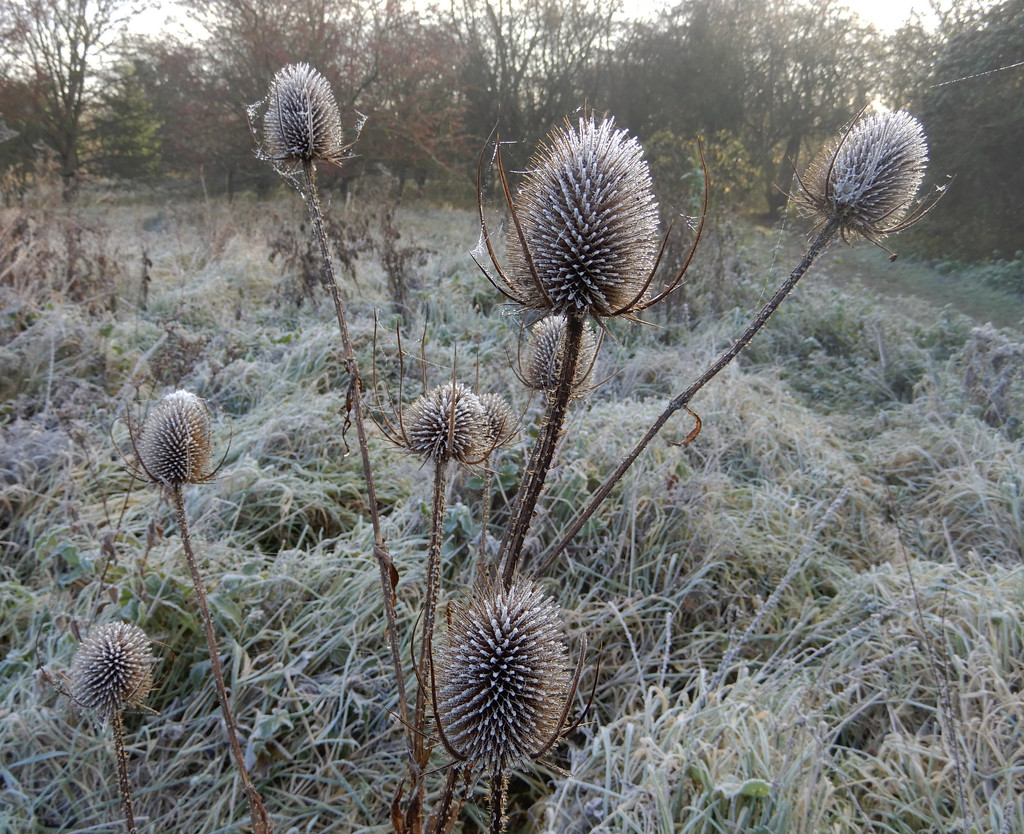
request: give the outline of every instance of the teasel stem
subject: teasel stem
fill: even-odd
[[[586,322],[585,316],[580,314],[566,315],[563,355],[556,388],[550,394],[541,431],[533,450],[525,479],[517,494],[511,519],[505,531],[498,554],[498,563],[505,589],[511,587],[524,542],[531,525],[537,502],[545,484],[564,425],[569,403],[572,398]]]
[[[483,569],[487,560],[487,546],[494,474],[490,457],[484,464],[482,479],[481,513],[480,524],[481,528],[479,544],[479,553],[477,563],[478,571]]]
[[[488,830],[489,834],[503,834],[506,830],[507,819],[505,814],[507,801],[508,778],[506,773],[502,771],[493,772],[490,779],[490,790],[489,807],[490,821]]]
[[[424,771],[429,761],[430,750],[426,743],[426,711],[436,605],[440,583],[440,566],[449,464],[446,459],[435,463],[431,520],[431,527],[427,560],[425,595],[422,610],[422,628],[418,669],[419,684],[416,695],[414,718],[414,756],[417,763]],[[422,791],[424,786],[421,780],[417,789]]]
[[[362,382],[339,291],[323,225],[322,214],[315,177],[315,165],[307,160],[303,165],[305,189],[304,194],[316,238],[319,244],[324,271],[324,277],[330,291],[342,340],[343,358],[349,378],[347,397],[347,411],[355,422],[374,538],[374,555],[378,563],[386,618],[386,627],[398,693],[399,718],[407,731],[407,745],[412,752],[418,749],[414,729],[409,720],[408,699],[403,668],[394,607],[394,588],[398,577],[383,535],[370,458],[362,404]]]
[[[114,735],[118,772],[118,781],[122,805],[122,810],[128,834],[137,834],[137,829],[134,817],[131,789],[131,783],[128,775],[127,758],[123,737],[123,722],[120,710],[115,710],[110,718]]]
[[[457,798],[456,784],[463,771],[459,765],[453,765],[449,769],[441,796],[433,808],[427,823],[426,834],[450,834],[456,820],[463,801]]]
[[[182,488],[176,484],[169,487],[175,507],[184,550],[199,602],[211,663],[211,667],[233,757],[242,781],[249,808],[254,834],[271,834],[273,828],[260,795],[248,775],[228,699],[219,652],[204,585],[192,545],[185,509]]]
[[[681,409],[687,408],[693,397],[734,359],[746,347],[824,250],[830,245],[840,229],[841,220],[833,216],[824,223],[802,259],[783,284],[755,316],[730,347],[721,354],[689,387],[670,402],[644,435],[593,495],[586,506],[537,568],[536,574],[541,575],[547,571],[605,499],[625,473],[673,415]]]

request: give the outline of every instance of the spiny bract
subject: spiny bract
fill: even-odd
[[[825,220],[835,219],[845,239],[855,232],[873,241],[905,228],[919,188],[923,180],[928,156],[928,149],[923,127],[917,119],[904,111],[889,111],[871,115],[859,121],[843,136],[836,140],[811,164],[801,180],[802,189],[798,201],[804,210]]]
[[[80,645],[73,659],[70,676],[70,694],[80,708],[95,710],[105,722],[128,706],[140,705],[153,687],[152,667],[155,661],[150,651],[150,640],[141,628],[124,622],[114,622],[97,627]]]
[[[322,161],[339,163],[346,155],[339,109],[331,87],[323,75],[306,63],[287,65],[277,72],[272,82],[263,119],[263,145],[261,155],[287,172],[301,168],[304,164]]]
[[[524,251],[515,228],[509,233],[510,282],[518,299],[527,307],[565,314],[576,313],[604,316],[627,314],[642,302],[646,283],[656,259],[659,217],[649,170],[638,140],[615,128],[611,118],[597,122],[593,116],[579,121],[578,129],[556,129],[539,151],[519,191],[515,207],[529,256]]]
[[[509,589],[479,581],[468,604],[453,605],[446,645],[440,650],[437,664],[440,680],[437,692],[438,719],[452,748],[466,760],[493,773],[502,773],[534,755],[557,734],[570,687],[570,675],[566,667],[568,655],[556,606],[532,582],[518,577]]]
[[[488,447],[487,423],[480,399],[467,387],[460,383],[448,383],[437,387],[416,399],[408,408],[404,417],[405,441],[409,450],[436,463],[444,463],[451,460],[466,464],[477,463],[486,454]]]
[[[209,410],[201,398],[185,390],[178,390],[165,396],[145,421],[136,448],[143,474],[156,483],[176,488],[189,483],[200,483],[210,479],[211,430]]]
[[[524,359],[521,370],[524,383],[531,389],[549,393],[556,389],[564,357],[565,332],[566,320],[562,315],[554,315],[545,318],[533,326],[526,343]],[[584,330],[572,386],[573,393],[577,394],[587,387],[592,370],[598,341],[591,327]]]

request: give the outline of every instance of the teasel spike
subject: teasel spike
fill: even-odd
[[[806,213],[816,215],[822,223],[834,217],[839,225],[839,233],[848,244],[853,236],[859,235],[888,252],[892,261],[897,256],[880,242],[884,237],[904,230],[920,220],[935,204],[942,192],[930,203],[914,202],[924,178],[928,154],[927,142],[921,122],[905,111],[886,111],[865,116],[865,107],[854,119],[839,138],[826,147],[811,163],[802,177],[797,173],[796,179],[799,190],[795,203]]]
[[[639,143],[607,117],[599,122],[592,113],[573,126],[567,121],[541,144],[513,202],[510,194],[506,199],[515,210],[517,240],[509,244],[510,280],[528,307],[558,313],[583,313],[597,318],[634,313],[648,306],[644,297],[655,263],[659,219],[648,166]]]
[[[542,319],[533,325],[526,339],[526,359],[524,368],[521,342],[519,350],[517,378],[529,389],[550,395],[558,386],[561,365],[565,360],[564,351],[566,327],[566,317],[559,314],[553,314]],[[581,342],[575,376],[571,384],[570,396],[577,397],[586,395],[596,361],[598,352],[604,332],[599,339],[590,327],[586,327]]]
[[[209,409],[204,400],[189,391],[180,389],[165,395],[145,420],[137,436],[130,420],[128,424],[131,441],[137,460],[137,465],[128,464],[132,474],[139,478],[164,487],[178,487],[188,484],[201,484],[211,480],[224,462],[224,457],[215,467],[210,464],[212,438]]]
[[[575,673],[570,676],[566,666],[568,655],[555,603],[531,581],[518,578],[509,589],[484,577],[477,580],[469,601],[454,604],[449,619],[447,640],[438,660],[431,657],[429,669],[432,702],[443,747],[459,763],[493,772],[506,772],[527,760],[543,757],[562,736],[582,671],[587,644],[584,638]]]
[[[259,157],[270,162],[283,174],[290,175],[318,162],[342,163],[348,157],[352,144],[344,142],[339,108],[330,85],[321,73],[306,63],[295,63],[281,68],[274,76],[267,99],[246,109],[251,123],[260,105],[266,102],[266,109],[263,115],[263,146],[257,144]]]
[[[115,622],[100,626],[81,643],[72,661],[68,693],[80,708],[96,710],[104,724],[110,722],[113,731],[118,772],[118,784],[125,824],[129,834],[137,834],[133,805],[131,781],[128,774],[128,760],[124,742],[122,711],[127,707],[140,706],[153,687],[152,667],[156,661],[150,650],[151,641],[141,628],[124,622]]]

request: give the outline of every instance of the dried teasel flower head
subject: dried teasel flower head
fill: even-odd
[[[568,653],[557,608],[549,598],[530,581],[518,576],[507,589],[482,579],[476,585],[471,600],[451,607],[447,640],[437,654],[434,692],[435,709],[446,747],[454,757],[499,774],[547,751],[560,738],[578,677],[567,668]]]
[[[262,102],[249,108],[251,121],[262,104],[267,105],[262,120],[262,144],[257,154],[286,174],[300,170],[307,164],[319,162],[339,163],[345,159],[349,146],[344,144],[340,113],[333,91],[324,76],[306,63],[296,63],[284,67],[275,74],[267,98]]]
[[[479,396],[485,420],[486,432],[488,446],[492,449],[498,447],[507,441],[513,432],[516,422],[510,406],[503,397],[495,393],[486,393]]]
[[[174,487],[208,481],[214,473],[210,463],[211,447],[211,430],[209,409],[201,398],[185,390],[179,390],[164,396],[145,421],[135,446],[139,462],[139,474],[154,483]]]
[[[553,392],[556,388],[564,359],[566,319],[559,315],[553,315],[545,318],[533,326],[525,344],[525,355],[520,363],[522,378],[527,387],[540,392]],[[574,394],[579,395],[588,388],[593,369],[598,343],[593,328],[588,327],[584,332],[572,388]]]
[[[397,441],[423,458],[440,465],[452,460],[465,464],[478,464],[490,449],[487,421],[480,399],[466,386],[460,383],[451,382],[438,386],[419,397],[410,405],[403,416],[404,436]]]
[[[150,650],[150,640],[141,628],[124,622],[113,622],[97,627],[80,645],[73,659],[70,675],[70,695],[79,707],[96,711],[105,723],[125,708],[140,705],[153,687],[152,668],[155,662]]]
[[[534,159],[519,190],[514,206],[516,222],[509,234],[508,294],[525,307],[563,314],[587,314],[600,317],[628,314],[646,306],[645,298],[657,257],[659,217],[649,170],[639,142],[624,130],[616,130],[611,117],[598,121],[593,115],[581,119],[575,129],[569,124],[552,132]]]
[[[928,147],[922,124],[914,117],[902,110],[876,113],[859,119],[817,157],[799,181],[798,205],[807,213],[815,215],[823,222],[836,222],[844,239],[849,242],[852,235],[858,234],[875,243],[888,234],[899,232],[916,222],[925,212],[915,200],[923,179],[928,159]]]

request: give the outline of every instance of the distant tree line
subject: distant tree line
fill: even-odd
[[[956,3],[934,29],[915,22],[886,37],[848,10],[844,0],[683,0],[648,19],[626,18],[619,0],[455,0],[424,12],[401,0],[370,4],[357,0],[181,0],[182,11],[206,33],[200,41],[125,35],[129,10],[117,0],[0,0],[0,182],[9,201],[45,169],[61,174],[67,199],[73,201],[81,175],[200,182],[209,190],[268,189],[274,182],[252,154],[244,107],[262,96],[278,67],[303,60],[325,73],[355,127],[365,115],[356,163],[333,177],[340,182],[384,167],[401,183],[474,182],[477,157],[492,136],[515,141],[502,147],[510,171],[520,166],[551,127],[583,106],[611,114],[643,140],[663,194],[677,196],[683,180],[698,169],[694,138],[702,136],[720,206],[777,215],[805,156],[871,101],[912,109],[924,121],[932,147],[932,173],[959,174],[949,196],[939,204],[923,245],[934,253],[982,257],[1019,248],[1024,194],[1020,144],[1024,137],[1024,67],[1012,67],[1024,60],[1024,0]]]

